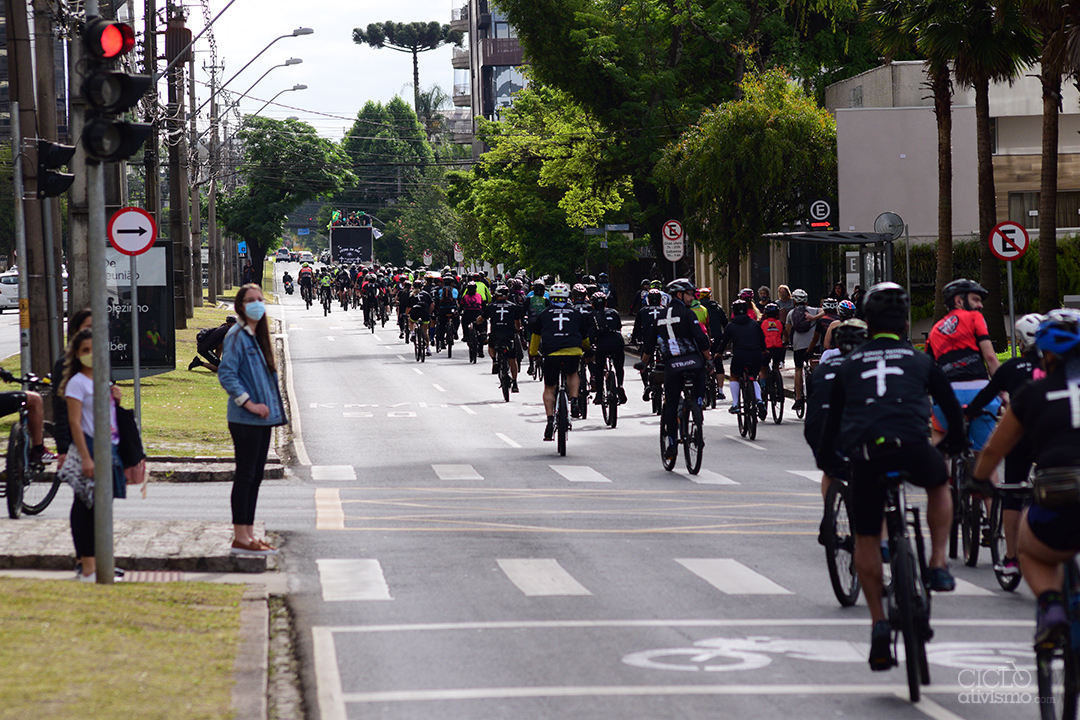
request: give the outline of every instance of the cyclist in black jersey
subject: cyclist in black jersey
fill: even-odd
[[[657,327],[656,323],[665,313],[665,308],[661,307],[662,295],[660,289],[648,289],[646,293],[646,303],[637,314],[631,337],[631,342],[636,343],[643,347],[646,339],[651,335],[655,336]],[[652,389],[647,375],[649,371],[647,363],[642,362],[640,372],[644,387],[642,399],[648,402]]]
[[[507,286],[501,285],[495,289],[495,301],[483,307],[482,316],[475,321],[477,325],[485,319],[489,322],[489,355],[493,361],[493,374],[498,374],[498,350],[509,348],[509,362],[512,380],[512,392],[518,392],[517,380],[519,369],[519,362],[522,357],[522,351],[518,341],[518,334],[521,327],[522,309],[509,300],[509,290]]]
[[[708,322],[707,326],[715,370],[716,390],[717,400],[726,400],[724,389],[725,374],[722,353],[718,352],[718,345],[728,322],[728,317],[721,305],[712,298],[711,287],[699,288],[699,296],[700,302],[708,314]]]
[[[601,389],[603,383],[598,379],[608,357],[612,359],[616,375],[619,404],[626,404],[627,398],[623,387],[625,355],[621,319],[617,310],[607,307],[607,295],[602,291],[598,291],[592,295],[592,317],[590,341],[595,353],[592,369],[593,376]],[[602,391],[597,391],[594,404],[600,405],[604,400]]]
[[[972,473],[972,484],[977,489],[989,485],[990,472],[1025,436],[1029,439],[1036,468],[1034,500],[1021,521],[1018,546],[1022,575],[1037,599],[1035,646],[1052,645],[1068,632],[1068,619],[1063,607],[1061,565],[1080,551],[1080,312],[1070,309],[1051,310],[1039,327],[1035,341],[1045,365],[1046,375],[1025,385],[1014,398],[984,448]]]
[[[733,319],[726,327],[718,345],[718,354],[722,354],[728,345],[732,345],[732,354],[730,366],[731,376],[729,383],[732,395],[732,404],[729,412],[734,415],[739,412],[740,391],[750,392],[750,388],[740,388],[739,378],[745,369],[751,378],[757,378],[760,373],[764,359],[768,352],[766,347],[764,334],[760,325],[749,317],[750,304],[741,298],[732,302],[731,307]],[[752,382],[760,418],[765,419],[766,406],[762,399],[761,385],[757,382]]]
[[[946,565],[946,546],[953,515],[943,456],[929,441],[929,394],[940,403],[951,425],[943,444],[949,452],[961,452],[968,447],[961,409],[944,373],[928,355],[916,351],[909,342],[900,339],[906,332],[910,298],[901,286],[888,282],[873,286],[866,295],[863,309],[872,340],[852,352],[840,365],[830,390],[828,415],[817,458],[818,467],[833,477],[843,465],[841,453],[850,458],[852,501],[851,512],[856,532],[855,566],[872,618],[870,665],[872,670],[886,670],[895,665],[890,625],[883,605],[882,560],[880,542],[886,492],[883,476],[890,471],[907,471],[913,484],[926,488],[928,499],[926,518],[930,529],[931,549],[929,578],[932,591],[949,592],[956,584]]]
[[[551,305],[541,312],[530,325],[531,338],[529,351],[532,356],[543,355],[543,373],[545,387],[543,397],[547,420],[544,436],[545,441],[553,441],[556,391],[562,373],[566,375],[566,383],[572,417],[579,417],[578,396],[580,381],[578,370],[582,357],[589,348],[589,317],[569,305],[571,290],[565,283],[554,283],[550,290]]]

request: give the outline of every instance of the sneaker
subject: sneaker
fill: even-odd
[[[427,350],[426,348],[426,356],[429,357],[431,356],[431,351],[429,347]]]
[[[617,389],[618,396],[620,405],[628,403],[628,399],[624,389],[620,385]]]
[[[931,568],[929,572],[930,578],[930,589],[936,592],[952,592],[955,588],[955,580],[946,566],[939,568]]]
[[[725,401],[726,400],[726,396],[723,390],[718,390],[717,395],[717,400],[721,401]]]
[[[823,546],[827,546],[825,517],[823,517],[819,525],[818,543]]]
[[[981,544],[982,547],[991,547],[993,542],[993,531],[989,528],[984,528],[982,533]]]
[[[892,652],[892,632],[890,624],[886,619],[874,623],[871,636],[871,646],[869,658],[870,669],[876,672],[889,670],[897,664]]]
[[[758,400],[758,416],[760,420],[765,421],[767,414],[767,407],[764,401]]]
[[[996,564],[994,568],[996,572],[1006,577],[1012,577],[1020,575],[1020,570],[1017,558],[1010,558],[1006,557],[1002,563]]]
[[[403,332],[399,332],[399,339],[403,339],[404,338],[404,334]]]
[[[601,405],[605,402],[603,396],[601,393],[597,393],[593,401],[593,405]]]
[[[739,406],[735,404],[732,404],[729,409],[729,414],[735,415],[739,415],[740,410]]]
[[[677,457],[678,449],[678,443],[674,437],[668,436],[666,439],[666,443],[664,453],[664,457],[668,462],[672,461]]]
[[[544,433],[544,441],[552,441],[554,437],[554,418],[548,418]]]
[[[188,364],[188,370],[191,371],[198,367],[202,365],[201,361],[197,356]]]
[[[81,582],[92,583],[96,583],[96,572],[87,575],[79,574],[78,577],[78,581]]]
[[[796,399],[793,404],[793,409],[796,413],[803,409],[805,400],[801,399]]]
[[[1061,602],[1053,601],[1037,607],[1035,641],[1036,648],[1050,648],[1057,644],[1068,631],[1069,623],[1067,615]]]
[[[648,402],[650,399],[650,389],[647,385],[643,390],[642,399],[643,401]]]
[[[498,373],[498,365],[497,361],[493,361],[493,363],[491,373],[493,375],[497,375]]]
[[[518,385],[516,381],[512,383],[511,390],[512,393],[518,393],[519,391]]]
[[[36,465],[44,465],[56,460],[56,455],[50,452],[42,445],[31,448],[29,455],[30,463]]]
[[[578,404],[579,400],[578,398],[570,398],[570,412],[572,418],[580,418],[581,415]]]

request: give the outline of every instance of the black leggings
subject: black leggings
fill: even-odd
[[[70,525],[75,548],[75,555],[79,558],[95,556],[94,519],[94,510],[88,507],[75,495],[70,513]]]
[[[618,386],[622,386],[624,379],[624,371],[625,355],[624,346],[620,346],[607,348],[599,346],[595,348],[595,360],[593,365],[594,371],[594,380],[599,381],[600,377],[605,365],[606,358],[611,356],[613,364]]]
[[[233,439],[236,467],[231,497],[232,521],[234,525],[253,525],[259,489],[262,480],[272,433],[272,427],[229,422],[229,429]]]

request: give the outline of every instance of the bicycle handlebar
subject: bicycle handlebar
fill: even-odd
[[[35,390],[44,389],[51,390],[53,386],[50,377],[40,378],[32,373],[29,373],[21,377],[16,376],[5,369],[0,368],[0,380],[11,383],[16,383],[22,385],[26,385]]]

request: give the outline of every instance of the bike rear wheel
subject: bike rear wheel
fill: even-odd
[[[769,374],[768,391],[771,407],[771,414],[775,424],[780,424],[783,419],[785,398],[783,388],[782,378],[778,370],[774,370]]]
[[[602,407],[604,419],[607,425],[614,429],[617,426],[619,401],[616,378],[613,370],[610,367],[605,374],[604,391],[605,395]]]
[[[688,403],[684,400],[681,428],[685,462],[688,472],[692,475],[696,475],[700,470],[702,460],[704,443],[703,436],[703,411],[693,400]]]
[[[977,566],[982,537],[983,515],[984,508],[982,498],[975,496],[968,492],[961,491],[961,531],[965,564],[970,567]]]
[[[744,377],[744,381],[742,389],[743,415],[745,416],[746,428],[746,437],[751,440],[756,439],[757,424],[758,420],[755,391],[755,381],[751,380],[747,381]]]
[[[993,499],[989,521],[989,527],[991,535],[991,543],[990,550],[996,578],[1003,590],[1013,592],[1020,585],[1021,577],[1019,573],[1007,575],[1001,570],[1007,554],[1003,524],[1003,501],[999,494]]]
[[[566,456],[566,443],[570,420],[569,415],[568,398],[565,389],[561,388],[557,396],[556,421],[557,448],[560,456]]]
[[[953,456],[950,462],[950,488],[954,510],[949,539],[949,557],[955,560],[958,556],[960,545],[960,534],[962,513],[961,498],[958,489],[966,480],[967,465],[963,456]]]
[[[898,610],[896,622],[904,643],[906,672],[911,702],[916,703],[921,699],[921,676],[920,659],[925,653],[924,640],[916,622],[918,592],[915,585],[919,581],[915,566],[917,561],[906,539],[893,543],[892,584]]]
[[[501,354],[499,365],[499,380],[504,402],[509,402],[510,398],[511,382],[511,378],[508,363],[504,355]]]
[[[29,515],[36,515],[45,510],[55,497],[61,484],[54,461],[51,467],[39,465],[30,468],[24,476],[22,507],[23,512]],[[45,447],[52,454],[56,455],[56,448],[52,433],[52,423],[45,422],[43,429]]]
[[[22,512],[23,490],[24,481],[23,448],[23,438],[21,426],[17,423],[11,428],[7,450],[6,471],[6,487],[5,492],[9,517],[13,519],[18,519]]]
[[[847,607],[853,606],[857,601],[860,590],[859,581],[855,570],[854,557],[855,536],[853,519],[849,511],[850,490],[846,483],[837,480],[833,480],[826,495],[824,520],[826,559],[830,580],[836,597],[842,606]]]

